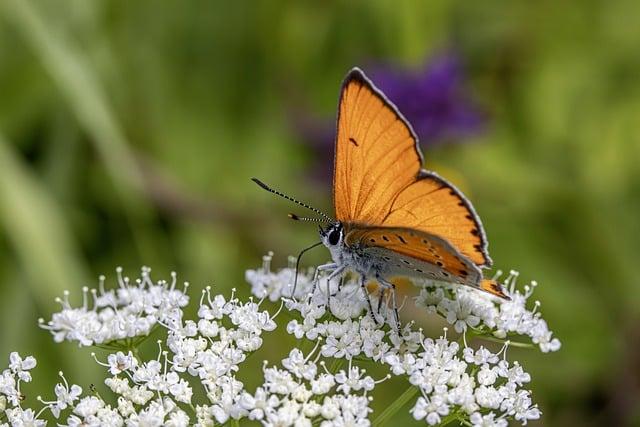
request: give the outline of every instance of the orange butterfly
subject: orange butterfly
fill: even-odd
[[[253,180],[264,188],[319,213],[329,225],[320,229],[321,242],[330,250],[333,262],[319,267],[317,271],[332,271],[327,280],[339,277],[347,271],[354,271],[360,275],[362,288],[367,293],[365,283],[368,278],[375,279],[385,289],[395,288],[388,278],[398,276],[428,278],[472,287],[508,299],[499,284],[483,277],[481,269],[490,267],[492,262],[487,251],[487,240],[481,223],[471,204],[458,189],[434,173],[421,168],[423,159],[418,144],[418,140],[411,126],[393,104],[373,84],[360,69],[354,68],[348,74],[342,86],[338,112],[333,185],[335,220],[311,207],[272,189],[256,179]],[[315,220],[291,215],[294,219]]]

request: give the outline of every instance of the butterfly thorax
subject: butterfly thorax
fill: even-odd
[[[374,276],[383,270],[382,260],[377,257],[373,257],[368,254],[365,247],[361,247],[358,242],[350,241],[349,236],[355,225],[347,222],[338,222],[330,225],[325,229],[320,228],[320,234],[323,244],[329,249],[333,262],[339,266],[365,276],[373,275]]]

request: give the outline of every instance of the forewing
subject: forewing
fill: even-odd
[[[423,160],[417,144],[417,139],[410,125],[391,102],[371,83],[361,70],[354,68],[347,76],[343,84],[339,102],[334,167],[333,195],[336,218],[341,221],[352,221],[370,224],[380,224],[389,211],[396,196],[405,188],[416,180]]]
[[[390,210],[382,221],[382,225],[392,227],[407,227],[438,236],[447,241],[466,257],[479,267],[490,267],[492,262],[487,251],[487,242],[483,227],[471,204],[462,193],[444,179],[431,172],[423,172],[417,181],[403,189],[394,200]]]

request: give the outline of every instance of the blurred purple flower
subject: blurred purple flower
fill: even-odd
[[[450,51],[433,57],[428,63],[416,70],[400,69],[397,65],[376,65],[369,67],[365,71],[374,84],[393,102],[412,125],[423,147],[442,143],[459,142],[464,138],[476,135],[483,131],[486,121],[486,116],[472,100],[466,88],[465,76],[460,57]],[[294,109],[292,116],[296,130],[314,150],[318,170],[312,175],[324,181],[332,175],[333,145],[335,134],[335,124],[304,113],[304,109]]]
[[[485,122],[485,117],[471,100],[465,88],[465,75],[459,57],[451,52],[434,57],[426,66],[416,70],[404,70],[396,67],[384,66],[373,68],[368,75],[372,80],[398,108],[412,125],[420,141],[424,144],[430,145],[435,143],[455,140],[474,135],[482,130]]]

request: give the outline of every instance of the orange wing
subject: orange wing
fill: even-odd
[[[490,267],[492,262],[487,252],[487,241],[482,225],[471,204],[454,186],[434,173],[423,171],[418,179],[399,193],[382,222],[384,226],[399,226],[413,228],[435,234],[445,239],[454,246],[464,255],[480,267]]]
[[[404,227],[379,227],[375,226],[365,227],[359,225],[347,224],[345,228],[345,243],[351,247],[358,247],[363,250],[374,248],[383,248],[429,264],[434,267],[428,270],[437,270],[440,274],[435,278],[458,283],[462,283],[477,287],[482,275],[479,269],[445,240],[435,235]],[[423,271],[418,268],[417,273],[429,273],[432,271]],[[399,260],[398,267],[403,267],[403,263]],[[405,262],[406,269],[410,269],[410,265]]]
[[[339,105],[335,158],[333,193],[336,218],[341,221],[355,221],[371,224],[380,224],[398,193],[414,181],[422,163],[421,155],[417,146],[417,139],[410,126],[393,105],[373,85],[357,67],[349,73],[343,84]]]
[[[339,221],[371,225],[412,228],[429,234],[438,236],[447,241],[478,266],[485,267],[492,265],[487,250],[487,244],[483,228],[469,201],[455,187],[436,175],[421,169],[422,159],[417,138],[410,125],[391,102],[370,82],[361,70],[355,68],[347,76],[343,84],[339,105],[335,158],[333,194],[336,217]]]
[[[410,228],[393,227],[362,226],[357,224],[347,223],[345,227],[346,236],[345,243],[351,247],[355,247],[373,259],[384,261],[384,265],[379,267],[389,276],[397,275],[412,277],[425,277],[469,286],[485,291],[502,298],[509,299],[498,283],[492,280],[482,278],[482,273],[476,265],[448,242],[438,236]]]

